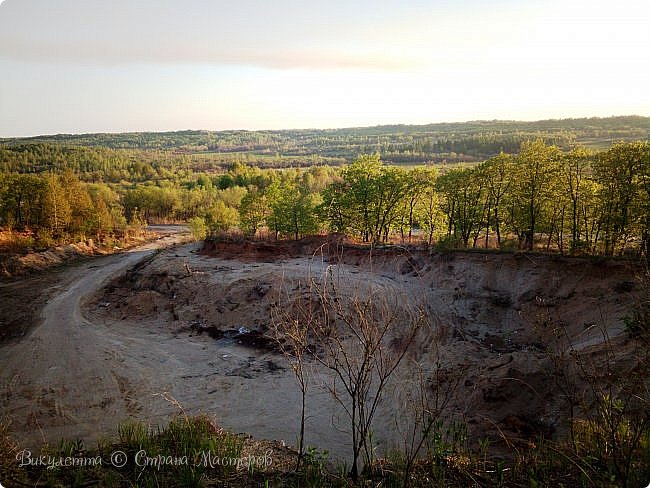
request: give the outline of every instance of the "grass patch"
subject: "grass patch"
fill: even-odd
[[[252,455],[247,445],[256,441],[224,431],[205,416],[191,418],[175,417],[166,428],[154,428],[138,422],[127,422],[118,426],[118,441],[100,443],[96,449],[86,449],[81,441],[62,440],[58,445],[44,448],[41,453],[28,455],[11,440],[8,423],[0,423],[0,478],[5,486],[100,487],[337,487],[428,487],[432,486],[527,487],[562,486],[567,488],[598,487],[645,487],[650,477],[650,434],[646,428],[635,450],[630,452],[629,477],[622,478],[611,461],[615,455],[603,438],[604,429],[601,423],[591,420],[575,421],[576,442],[555,442],[541,438],[525,447],[513,447],[512,456],[508,461],[491,458],[489,441],[480,442],[478,450],[468,448],[465,426],[457,423],[444,427],[441,423],[432,433],[426,452],[405,471],[405,457],[399,451],[366,467],[356,485],[348,478],[346,466],[332,467],[327,453],[309,448],[299,471],[295,471],[295,451],[284,450],[284,462],[278,449]],[[74,465],[68,460],[85,460],[85,465]],[[24,464],[30,458],[32,464],[20,466],[21,458]]]

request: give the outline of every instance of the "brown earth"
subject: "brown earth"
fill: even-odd
[[[153,226],[131,237],[123,248],[108,249],[97,245],[90,241],[64,245],[41,251],[0,253],[0,344],[25,336],[31,328],[39,322],[39,313],[50,297],[60,290],[70,285],[70,280],[73,275],[70,271],[79,266],[87,266],[91,269],[96,266],[91,263],[86,264],[88,259],[99,256],[105,256],[121,252],[170,235],[182,235],[181,241],[186,242],[192,240],[185,226]]]
[[[467,424],[472,444],[485,437],[524,443],[539,433],[553,435],[564,430],[565,405],[552,359],[570,349],[592,352],[595,359],[604,345],[603,330],[623,352],[628,346],[623,334],[623,320],[637,295],[637,265],[626,261],[520,254],[465,252],[432,253],[419,249],[354,247],[338,235],[295,242],[211,242],[202,249],[196,244],[102,259],[93,270],[86,264],[60,276],[61,284],[43,310],[44,323],[21,341],[1,347],[3,363],[0,373],[0,405],[19,441],[32,447],[64,436],[91,441],[115,431],[116,424],[128,417],[161,424],[182,405],[185,413],[206,413],[230,430],[295,444],[298,429],[299,393],[290,368],[271,340],[273,309],[290,306],[308,281],[335,272],[344,298],[374,293],[391,297],[400,313],[413,306],[424,307],[427,319],[377,414],[374,435],[379,454],[399,445],[406,432],[410,399],[407,386],[416,383],[416,368],[422,368],[429,384],[458,385],[450,396],[446,416]],[[333,457],[345,459],[349,452],[346,417],[324,388],[332,378],[311,360],[308,364],[307,443],[329,450]]]
[[[281,275],[266,275],[262,285],[267,289],[277,289],[302,280],[319,266],[338,266],[353,294],[372,286],[412,304],[425,304],[429,316],[428,325],[418,335],[408,358],[410,364],[424,365],[429,372],[433,365],[440,364],[439,376],[461,383],[447,409],[449,413],[470,425],[470,437],[526,442],[540,434],[548,436],[564,432],[566,425],[566,400],[559,391],[561,375],[556,364],[572,350],[584,352],[590,365],[603,365],[606,349],[619,349],[621,365],[628,360],[631,347],[624,334],[623,318],[629,314],[638,293],[638,278],[642,273],[642,267],[635,261],[473,251],[431,252],[424,249],[387,246],[369,249],[348,243],[339,235],[324,240],[311,238],[291,243],[248,243],[245,247],[237,243],[206,243],[203,253],[221,259],[247,259],[252,247],[255,259],[261,262],[285,262]],[[237,281],[237,294],[230,287],[229,300],[251,301],[250,283]],[[407,366],[400,371],[400,383],[413,382],[414,368]],[[405,393],[396,393],[388,412],[409,401]],[[403,425],[393,425],[389,437],[398,438]],[[210,310],[206,315],[224,317],[221,310]],[[269,304],[261,319],[269,321]],[[295,257],[308,255],[308,264]],[[238,316],[250,316],[247,307]],[[634,366],[623,364],[620,372]],[[209,302],[209,297],[201,297],[200,302]]]

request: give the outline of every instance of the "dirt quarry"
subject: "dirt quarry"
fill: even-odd
[[[560,355],[570,349],[598,352],[606,335],[624,351],[623,321],[638,294],[637,265],[624,261],[521,254],[466,252],[430,253],[424,250],[391,247],[368,249],[347,245],[341,235],[288,243],[214,242],[190,244],[143,255],[110,274],[86,283],[69,309],[42,311],[47,324],[47,313],[62,313],[75,329],[37,330],[19,343],[2,346],[0,405],[11,421],[16,440],[33,447],[63,437],[93,440],[113,432],[117,424],[128,417],[160,424],[181,409],[187,414],[206,413],[230,430],[295,444],[298,432],[300,394],[288,361],[277,351],[272,332],[273,311],[291,303],[291,292],[300,292],[304,284],[335,272],[346,297],[372,292],[396,298],[404,306],[420,306],[427,316],[378,412],[372,435],[380,454],[401,446],[408,421],[408,395],[395,386],[415,381],[415,370],[456,382],[443,416],[466,423],[470,442],[487,437],[496,441],[505,437],[524,442],[538,434],[553,435],[563,432],[566,413],[549,345]],[[314,361],[307,361],[308,384],[306,442],[344,460],[349,454],[348,422],[343,412],[324,387],[332,378]],[[50,351],[50,334],[70,334],[53,341],[59,352]]]

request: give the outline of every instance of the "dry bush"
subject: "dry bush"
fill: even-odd
[[[360,473],[359,465],[362,457],[368,467],[372,465],[373,448],[371,439],[373,419],[391,378],[406,355],[417,332],[425,321],[424,308],[412,303],[410,298],[370,282],[358,283],[339,266],[323,266],[319,276],[310,275],[306,281],[292,287],[285,286],[278,299],[273,316],[274,329],[280,348],[289,361],[302,393],[303,405],[299,451],[303,453],[304,417],[304,401],[306,392],[305,363],[307,359],[313,360],[331,373],[324,386],[343,410],[348,421],[352,454],[351,477],[356,480]]]

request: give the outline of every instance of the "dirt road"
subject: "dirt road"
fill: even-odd
[[[55,441],[62,437],[93,439],[115,427],[115,418],[127,418],[136,407],[130,396],[128,374],[119,360],[119,351],[130,338],[120,337],[105,327],[91,324],[82,316],[81,305],[84,297],[101,287],[112,277],[124,272],[129,267],[154,254],[156,250],[167,247],[187,239],[187,229],[159,226],[152,229],[165,236],[156,241],[120,254],[99,258],[72,266],[64,273],[51,298],[41,312],[42,322],[17,344],[11,343],[0,347],[0,403],[3,415],[12,422],[12,429],[17,440],[29,446]],[[133,338],[135,344],[139,338]]]

